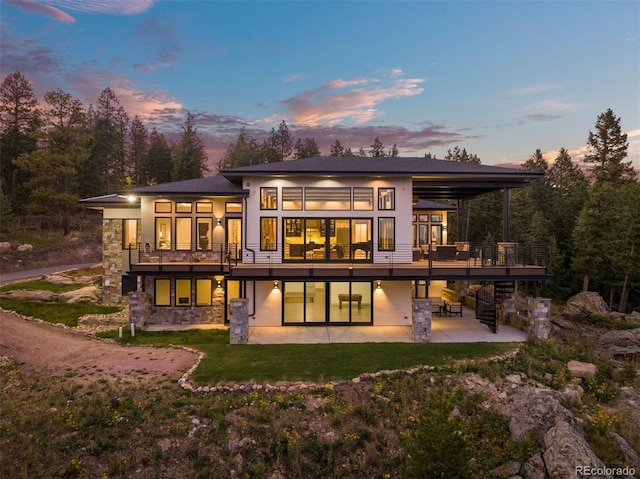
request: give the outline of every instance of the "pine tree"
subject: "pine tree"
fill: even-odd
[[[198,133],[193,115],[188,111],[182,127],[181,139],[174,147],[173,181],[177,181],[202,177],[204,172],[208,171],[206,150],[203,142]]]
[[[252,136],[248,135],[244,128],[242,128],[235,143],[230,144],[218,166],[218,171],[256,164],[260,163],[260,158],[261,152],[256,140]]]
[[[335,141],[331,146],[329,156],[334,157],[338,157],[345,156],[345,150],[339,140],[335,140]]]
[[[380,137],[376,137],[373,144],[371,146],[370,144],[369,156],[374,157],[384,157],[386,156],[384,148],[384,144],[382,142],[379,138]]]
[[[296,159],[307,158],[315,157],[320,155],[320,151],[316,142],[314,138],[305,138],[304,140],[299,138],[296,142],[295,147],[295,153],[294,155]]]
[[[158,132],[154,127],[149,137],[149,145],[144,161],[144,170],[145,184],[161,184],[171,181],[173,166],[173,160],[171,150],[164,136]]]

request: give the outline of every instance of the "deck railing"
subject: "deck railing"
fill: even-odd
[[[286,245],[285,249],[261,250],[261,244],[253,244],[244,245],[244,250],[238,243],[218,243],[205,250],[188,244],[156,245],[149,243],[140,243],[129,249],[129,264],[142,263],[156,263],[160,264],[175,263],[207,263],[236,265],[241,262],[273,265],[280,264],[361,264],[374,263],[378,265],[424,264],[430,268],[435,262],[439,265],[448,264],[470,267],[501,267],[530,266],[547,267],[549,258],[548,245],[539,244],[501,243],[491,245],[468,243],[464,242],[453,245],[424,245],[419,247],[406,243],[396,243],[392,250],[380,250],[377,243],[371,243],[370,248],[352,247],[347,246],[341,251],[331,246],[328,252],[316,245],[311,248],[304,247],[297,256],[291,254],[290,245]]]

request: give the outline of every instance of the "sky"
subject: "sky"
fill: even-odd
[[[401,156],[422,156],[427,152],[441,159],[456,146],[480,157],[483,164],[506,165],[522,163],[539,149],[550,163],[564,147],[578,163],[587,150],[587,139],[601,113],[612,108],[629,140],[629,158],[640,172],[640,1],[618,1],[344,1],[82,0],[0,0],[0,78],[19,70],[31,83],[40,103],[46,91],[61,89],[89,107],[106,87],[111,88],[130,117],[138,116],[150,130],[154,127],[171,139],[177,139],[187,111],[193,115],[211,163],[214,167],[243,128],[260,142],[284,120],[294,138],[314,138],[325,156],[335,140],[357,152],[361,147],[368,151],[377,136],[389,150],[395,143]]]

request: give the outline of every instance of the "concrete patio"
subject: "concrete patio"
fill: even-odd
[[[276,327],[249,327],[249,333],[248,344],[316,344],[347,343],[383,342],[401,342],[412,343],[412,326],[278,326]],[[432,318],[432,343],[462,342],[523,342],[528,337],[526,333],[510,326],[500,325],[497,334],[492,333],[488,327],[475,319],[475,312],[466,308],[462,308],[462,317],[436,316]],[[229,326],[206,324],[191,324],[187,325],[149,325],[146,331],[175,331],[191,329],[225,329]]]

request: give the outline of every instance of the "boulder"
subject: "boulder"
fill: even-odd
[[[512,436],[516,441],[525,442],[529,431],[537,442],[541,443],[547,431],[559,421],[570,423],[576,423],[575,418],[572,413],[561,405],[557,398],[557,394],[554,390],[529,387],[517,388],[508,402],[502,406],[501,413],[510,420],[509,428]]]
[[[640,355],[640,328],[629,330],[620,330],[610,331],[600,336],[599,341],[613,356],[620,359],[636,357]]]
[[[13,291],[4,292],[0,293],[0,297],[10,299],[15,299],[29,301],[49,302],[53,302],[58,300],[58,294],[50,291],[40,290],[11,290]]]
[[[572,376],[577,377],[584,379],[590,379],[596,376],[597,369],[594,364],[574,360],[568,361],[567,367]]]
[[[0,253],[5,253],[10,251],[11,249],[11,243],[7,242],[0,242]]]
[[[556,478],[563,478],[576,477],[577,467],[596,469],[604,469],[605,465],[601,459],[594,453],[581,433],[569,424],[563,421],[559,421],[556,425],[549,429],[545,435],[544,442],[545,450],[543,454],[544,461],[549,477]],[[589,478],[603,478],[608,476],[595,475],[591,474]]]
[[[23,252],[32,251],[33,249],[33,245],[29,244],[21,244],[23,245],[19,245],[16,249],[17,252]]]
[[[100,302],[101,291],[98,287],[94,286],[88,286],[75,290],[69,291],[58,295],[58,300],[68,303],[87,303],[92,304]]]
[[[566,319],[572,321],[583,321],[589,318],[591,314],[609,315],[608,306],[602,297],[597,292],[583,292],[569,298],[562,312],[562,316]]]
[[[74,284],[74,279],[70,276],[60,273],[49,274],[44,276],[44,280],[50,283],[57,284]]]

